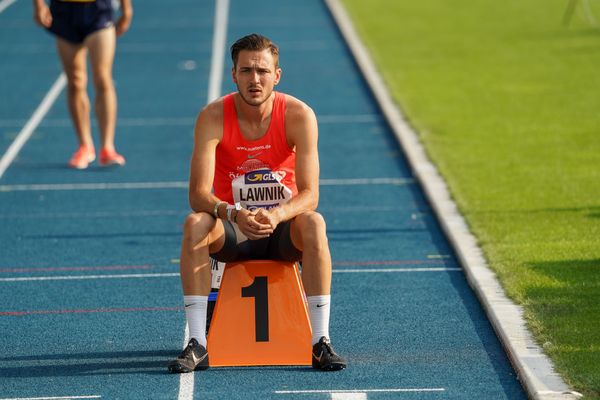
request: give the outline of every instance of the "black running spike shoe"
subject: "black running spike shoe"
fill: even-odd
[[[192,372],[195,370],[206,370],[209,366],[208,354],[206,349],[195,340],[197,339],[191,338],[186,347],[178,357],[170,362],[168,366],[169,373],[185,373]]]
[[[347,361],[342,357],[335,353],[328,338],[324,336],[320,338],[319,342],[314,345],[312,351],[312,368],[319,369],[325,371],[335,371],[345,369],[347,365]]]

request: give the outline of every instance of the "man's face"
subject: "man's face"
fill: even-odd
[[[232,71],[233,82],[236,84],[241,97],[249,105],[254,106],[258,106],[265,102],[270,96],[273,90],[274,86],[278,84],[281,76],[281,69],[276,67],[274,57],[268,49],[261,51],[249,51],[243,50],[238,54],[237,65]]]

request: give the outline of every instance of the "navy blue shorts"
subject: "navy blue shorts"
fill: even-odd
[[[293,245],[290,234],[291,220],[282,223],[278,225],[273,233],[267,238],[255,240],[247,240],[237,244],[237,235],[232,223],[224,220],[223,223],[225,231],[225,242],[222,249],[215,253],[210,254],[211,257],[222,262],[230,262],[252,260],[301,261],[302,256],[302,252]]]
[[[99,30],[109,27],[113,25],[113,10],[111,0],[98,0],[91,2],[74,2],[55,0],[51,0],[50,9],[53,20],[51,27],[47,29],[55,35],[74,44],[81,44],[87,36]]]

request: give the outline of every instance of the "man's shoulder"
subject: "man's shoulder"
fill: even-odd
[[[286,119],[297,119],[314,118],[314,112],[308,104],[301,100],[295,97],[288,94],[282,93],[285,97],[286,103]]]
[[[199,119],[207,123],[214,123],[219,122],[223,120],[223,108],[224,96],[215,100],[204,106],[201,110],[199,114]]]
[[[222,136],[224,116],[223,115],[223,98],[219,98],[204,106],[199,113],[196,121],[195,130],[195,135],[202,138],[205,140],[215,139],[220,140]]]
[[[207,114],[208,115],[222,115],[223,113],[223,107],[225,96],[212,101],[212,102],[208,103],[202,110],[202,112]]]

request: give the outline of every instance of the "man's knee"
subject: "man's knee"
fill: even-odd
[[[112,77],[109,73],[104,73],[94,76],[94,88],[96,93],[99,94],[105,93],[113,90],[114,88]]]
[[[297,216],[296,218],[301,220],[301,224],[304,230],[312,232],[326,232],[326,224],[324,219],[322,215],[315,211],[308,211]]]
[[[83,92],[87,90],[86,85],[87,87],[87,77],[85,73],[79,71],[75,71],[70,74],[68,81],[68,91],[72,93],[77,92]]]
[[[327,246],[326,225],[325,221],[322,215],[314,210],[300,214],[296,218],[298,233],[301,238],[302,246],[305,251],[307,246],[319,247],[319,248]]]
[[[214,218],[210,215],[201,211],[200,213],[192,213],[187,216],[184,223],[183,230],[184,245],[187,245],[193,247],[201,241],[206,239],[214,224]]]

